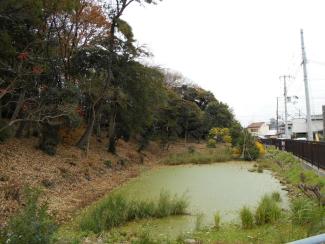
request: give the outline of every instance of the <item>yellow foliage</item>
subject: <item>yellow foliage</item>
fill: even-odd
[[[232,139],[230,135],[230,131],[229,128],[222,128],[214,127],[216,128],[212,128],[209,132],[209,138],[211,138],[215,139],[219,142],[231,143],[232,141]]]
[[[226,135],[224,136],[223,137],[223,141],[226,143],[231,143],[232,141],[232,140],[231,136],[227,135]]]
[[[257,148],[259,151],[259,156],[262,157],[265,155],[266,151],[265,146],[261,143],[257,141],[256,140],[255,144]]]

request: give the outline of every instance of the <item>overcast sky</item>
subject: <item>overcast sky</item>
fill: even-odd
[[[287,74],[297,77],[288,82],[288,95],[295,95],[299,97],[298,103],[289,105],[289,114],[294,117],[305,114],[304,86],[301,65],[300,28],[304,28],[307,57],[310,61],[308,66],[312,101],[312,112],[321,114],[321,105],[325,103],[325,0],[170,0],[163,0],[159,5],[142,7],[135,4],[126,11],[124,17],[132,26],[137,40],[141,44],[145,44],[154,55],[150,62],[179,71],[203,88],[211,91],[220,100],[228,104],[234,111],[237,119],[244,125],[254,121],[268,121],[271,117],[275,117],[276,105],[276,96],[280,97],[280,114],[283,114],[283,83],[279,79],[280,75]]]

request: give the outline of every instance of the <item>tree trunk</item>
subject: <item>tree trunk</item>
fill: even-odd
[[[25,91],[21,91],[17,103],[15,110],[11,118],[11,121],[15,120],[15,118],[16,120],[18,116],[23,104],[25,97]]]
[[[187,144],[188,138],[188,120],[186,121],[185,132],[185,144]]]
[[[80,139],[77,143],[76,146],[83,150],[87,149],[89,143],[93,130],[96,118],[96,110],[93,104],[92,109],[92,110],[90,122],[87,127],[84,133]]]
[[[116,149],[115,145],[116,145],[115,135],[116,117],[116,110],[114,106],[113,112],[110,118],[109,127],[109,132],[108,137],[109,137],[108,141],[109,141],[108,147],[108,151],[114,154],[116,153]]]
[[[21,121],[15,135],[15,137],[20,138],[23,136],[23,132],[27,123],[26,121]]]
[[[96,137],[99,138],[101,137],[101,115],[98,115],[98,117],[96,125]]]

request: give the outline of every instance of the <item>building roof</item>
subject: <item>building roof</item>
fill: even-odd
[[[266,123],[264,122],[254,122],[256,123],[251,123],[251,124],[246,127],[248,128],[259,128],[264,124]]]

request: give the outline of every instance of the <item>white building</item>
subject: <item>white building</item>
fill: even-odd
[[[269,126],[264,122],[254,122],[256,123],[251,123],[247,128],[248,131],[254,136],[261,136],[263,137],[267,135],[269,131]]]
[[[294,118],[292,121],[292,133],[294,137],[307,137],[307,123],[306,118]],[[322,133],[323,131],[323,116],[321,115],[312,115],[312,130],[314,134],[317,133]]]

